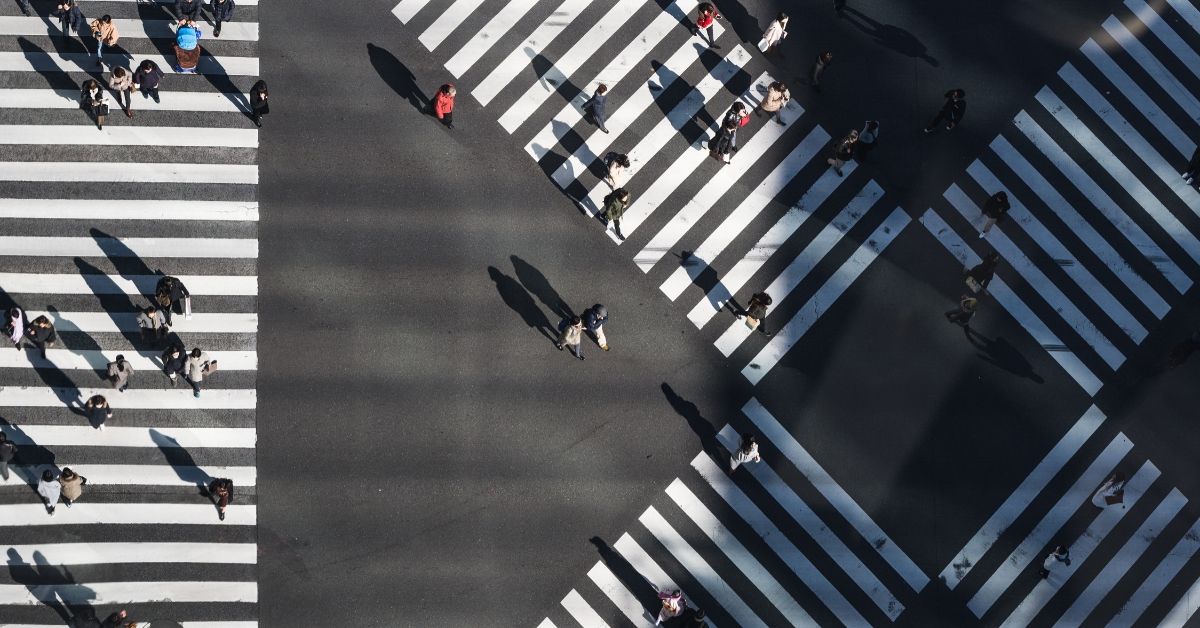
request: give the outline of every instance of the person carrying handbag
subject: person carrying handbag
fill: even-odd
[[[773,334],[766,329],[765,320],[769,306],[772,305],[772,299],[766,292],[760,292],[752,295],[746,307],[737,314],[739,319],[744,317],[745,323],[749,329],[758,331],[766,336],[770,336]]]
[[[832,157],[827,159],[827,163],[832,166],[834,171],[839,177],[844,176],[841,167],[853,157],[859,135],[857,131],[852,130],[847,136],[838,142],[834,149]]]
[[[233,502],[234,496],[234,485],[232,480],[227,478],[216,478],[211,481],[208,486],[208,490],[209,496],[218,510],[219,520],[224,521],[228,505]]]
[[[88,483],[87,478],[79,475],[68,467],[64,467],[61,474],[58,479],[61,486],[61,498],[66,507],[70,508],[74,501],[78,500],[82,495],[82,487]]]
[[[787,34],[786,27],[790,17],[784,12],[780,12],[764,32],[758,46],[761,52],[767,54],[776,49],[777,45],[787,38]]]
[[[759,106],[757,115],[761,116],[763,111],[773,114],[773,118],[777,124],[784,125],[782,111],[790,99],[790,92],[783,82],[777,81],[770,84],[765,91],[765,95]]]
[[[998,252],[993,251],[984,257],[981,263],[966,271],[964,276],[964,280],[970,291],[974,294],[981,294],[986,292],[986,288],[992,279],[999,262],[1000,256]]]
[[[108,97],[106,92],[95,79],[89,79],[83,83],[81,95],[81,107],[88,111],[93,118],[99,130],[103,130],[103,126],[109,111]]]

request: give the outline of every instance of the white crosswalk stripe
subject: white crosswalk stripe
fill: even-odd
[[[150,20],[113,18],[113,23],[123,41],[138,38],[163,39],[175,39],[176,34],[173,20]],[[54,37],[71,37],[62,32],[54,22],[35,17],[0,16],[0,36],[31,36],[48,35]],[[233,21],[222,25],[221,40],[232,41],[257,41],[259,37],[258,23]],[[211,35],[206,27],[201,25],[202,43],[209,43],[203,39]]]

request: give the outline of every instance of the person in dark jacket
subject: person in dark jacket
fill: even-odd
[[[113,413],[109,403],[103,395],[94,395],[85,402],[85,410],[91,424],[101,430],[105,430],[105,422],[112,417]]]
[[[827,51],[818,54],[810,71],[810,85],[817,92],[821,92],[820,80],[823,73],[831,63],[834,56],[832,52]]]
[[[729,163],[733,153],[737,151],[736,140],[737,122],[730,120],[725,123],[720,130],[709,142],[708,146],[711,157],[720,161],[724,164]]]
[[[961,89],[952,89],[944,94],[945,103],[939,112],[924,130],[926,134],[933,132],[938,125],[945,121],[945,130],[953,130],[961,121],[966,111],[965,91]]]
[[[624,240],[624,236],[621,232],[620,223],[621,218],[625,210],[629,207],[631,196],[629,192],[623,188],[619,188],[614,190],[603,198],[603,209],[600,217],[602,222],[607,226],[610,222],[613,224],[615,233],[619,239]]]
[[[226,478],[216,478],[210,482],[208,489],[209,497],[217,507],[220,520],[225,520],[226,510],[229,504],[232,503],[234,496],[234,489],[233,480]]]
[[[231,21],[232,19],[235,7],[234,0],[213,0],[209,9],[214,21],[214,37],[220,37],[223,22]]]
[[[833,153],[827,162],[839,177],[844,176],[842,166],[848,161],[852,159],[858,142],[859,136],[857,130],[851,130],[847,136],[835,144],[833,148]]]
[[[185,314],[185,300],[190,298],[190,293],[180,279],[172,276],[163,276],[156,282],[155,301],[165,317],[165,321],[168,326],[172,325],[172,313]]]
[[[972,292],[977,293],[985,291],[993,277],[1000,258],[1000,254],[994,251],[986,255],[980,263],[967,271],[965,275],[965,281]]]
[[[435,116],[445,124],[447,128],[453,129],[453,113],[456,94],[456,87],[452,84],[444,84],[439,89],[434,99],[433,105]]]
[[[179,376],[186,374],[187,361],[187,357],[182,346],[177,344],[167,348],[162,355],[163,367],[164,373],[168,376],[173,387],[177,385]]]
[[[982,209],[982,213],[986,218],[985,224],[979,234],[979,238],[984,238],[989,230],[998,222],[1003,220],[1006,216],[1010,206],[1006,192],[1002,190],[997,192],[989,198]]]
[[[250,91],[251,117],[257,127],[262,127],[261,116],[269,114],[269,97],[267,85],[264,80],[258,80],[252,87]]]
[[[122,609],[109,615],[100,625],[101,628],[124,628],[127,624],[128,615],[126,610]]]
[[[46,350],[48,346],[52,346],[57,342],[57,337],[55,329],[49,318],[43,314],[32,321],[26,331],[25,337],[36,346],[40,349],[42,359],[47,359]]]
[[[600,304],[596,304],[583,313],[582,317],[585,331],[594,338],[601,349],[605,351],[609,351],[609,346],[607,342],[603,326],[608,322],[608,313],[605,307]]]
[[[738,318],[748,317],[754,321],[753,323],[748,322],[748,326],[767,336],[771,336],[773,334],[767,330],[765,320],[769,306],[773,303],[772,299],[766,292],[760,292],[752,295],[746,307],[741,309],[738,313]]]
[[[74,29],[75,33],[82,37],[83,33],[89,28],[85,18],[77,5],[75,0],[61,0],[59,1],[53,14],[59,18],[60,28],[64,35],[70,35],[70,31]]]
[[[609,131],[606,127],[606,103],[608,87],[601,82],[589,100],[583,104],[583,110],[589,113],[592,121],[600,130],[607,134]]]
[[[202,0],[176,0],[174,4],[176,20],[178,22],[183,22],[186,18],[195,21],[201,19]]]
[[[82,86],[80,101],[81,108],[85,109],[94,120],[99,130],[103,130],[103,126],[109,111],[108,97],[106,92],[96,79],[88,79]]]
[[[10,476],[8,467],[9,463],[13,461],[16,456],[18,449],[16,445],[7,439],[7,435],[0,431],[0,477],[7,482]]]
[[[160,82],[164,75],[161,69],[151,60],[145,59],[138,67],[134,74],[133,88],[138,90],[142,93],[144,98],[147,97],[153,98],[156,103],[160,102],[159,90]]]

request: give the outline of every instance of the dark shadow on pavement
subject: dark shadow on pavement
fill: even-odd
[[[59,615],[66,626],[87,625],[88,620],[95,620],[95,609],[87,602],[96,598],[95,591],[78,583],[66,567],[57,568],[50,565],[44,555],[39,551],[34,551],[32,555],[35,564],[27,563],[15,548],[9,548],[7,564],[13,581],[28,588],[31,594]]]
[[[526,289],[535,296],[560,319],[575,316],[572,308],[565,302],[540,271],[519,257],[514,255],[511,258],[517,278]]]
[[[419,111],[427,113],[432,111],[430,102],[418,86],[414,75],[400,60],[387,50],[376,46],[372,43],[367,43],[367,50],[369,59],[375,70],[387,85]]]
[[[985,361],[1013,374],[1041,385],[1045,380],[1034,372],[1032,365],[1016,348],[1003,338],[990,339],[967,326],[964,331],[971,344],[984,353],[978,356]]]
[[[204,471],[197,466],[194,459],[186,449],[180,446],[176,439],[161,432],[156,429],[150,428],[149,434],[162,453],[164,458],[170,465],[180,479],[196,485],[201,495],[207,495],[207,486],[212,478]]]
[[[672,389],[670,385],[664,382],[661,386],[664,394],[674,410],[687,421],[689,426],[698,437],[704,450],[714,461],[723,466],[724,461],[728,455],[717,439],[717,433],[713,425],[701,415],[697,406],[693,403],[682,398]]]
[[[850,24],[875,40],[878,44],[893,50],[901,54],[923,60],[933,67],[939,67],[937,59],[927,54],[927,47],[910,32],[889,24],[881,24],[855,8],[847,6],[840,14]]]
[[[542,335],[553,342],[558,338],[546,316],[523,286],[515,279],[504,274],[494,267],[488,267],[488,274],[496,284],[497,290],[507,306],[519,314],[527,325],[532,328],[536,328]]]
[[[612,573],[638,600],[650,620],[656,619],[660,603],[657,597],[655,583],[648,583],[640,573],[621,555],[599,537],[592,537],[589,541],[595,546],[602,562]]]

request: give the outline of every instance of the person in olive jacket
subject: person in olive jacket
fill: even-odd
[[[625,210],[629,207],[631,200],[631,195],[625,188],[617,188],[603,198],[603,206],[601,216],[601,221],[607,226],[610,222],[613,224],[615,233],[619,239],[624,240],[625,238],[621,232],[620,223],[621,218]]]

